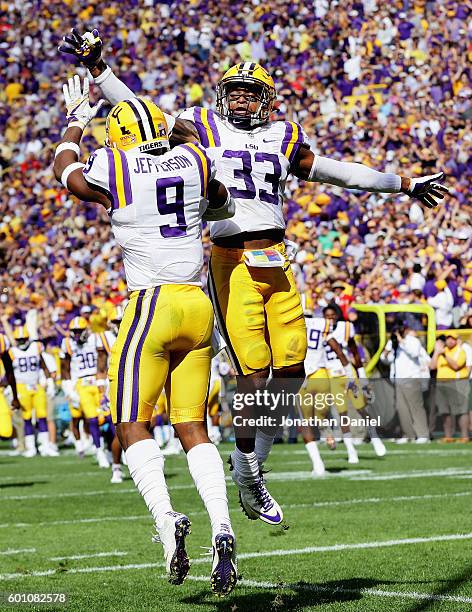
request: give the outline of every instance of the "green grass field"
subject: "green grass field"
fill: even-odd
[[[175,509],[190,515],[193,525],[187,548],[193,561],[189,579],[180,588],[167,584],[160,545],[151,544],[152,521],[130,478],[120,485],[109,484],[109,472],[97,469],[90,457],[80,460],[69,453],[57,458],[33,458],[0,456],[1,521],[0,526],[0,592],[66,592],[69,600],[66,610],[83,611],[249,611],[268,610],[385,611],[466,610],[472,608],[472,536],[471,509],[472,448],[461,445],[389,445],[389,455],[379,460],[368,445],[360,447],[360,465],[348,466],[343,450],[322,452],[330,474],[323,480],[310,479],[311,465],[302,444],[276,446],[270,458],[269,488],[285,509],[286,527],[276,529],[247,519],[239,509],[235,486],[228,487],[233,523],[238,540],[240,584],[228,598],[219,600],[210,594],[208,580],[210,563],[201,547],[211,545],[208,519],[188,474],[184,456],[166,459],[166,471]],[[17,605],[9,609],[61,610],[58,604],[51,606]],[[231,448],[227,443],[219,448],[225,459]]]

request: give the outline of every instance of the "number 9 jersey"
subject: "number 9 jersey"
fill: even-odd
[[[239,129],[211,109],[192,107],[182,112],[178,118],[190,121],[194,124],[198,132],[202,146],[215,155],[216,167],[216,178],[226,185],[235,202],[235,215],[229,219],[210,223],[211,238],[233,235],[247,231],[251,232],[276,228],[285,229],[283,207],[285,183],[292,164],[301,146],[309,147],[308,138],[300,125],[294,122],[274,121],[250,130]]]
[[[146,289],[166,284],[184,284],[201,286],[201,272],[203,264],[203,248],[201,238],[201,219],[208,204],[207,196],[208,184],[214,178],[215,166],[210,154],[199,145],[188,143],[158,156],[140,152],[137,148],[126,151],[114,148],[100,148],[91,155],[83,171],[85,180],[93,187],[105,192],[112,203],[109,213],[115,238],[123,251],[123,259],[128,289],[132,291]]]

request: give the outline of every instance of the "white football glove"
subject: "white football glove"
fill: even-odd
[[[101,99],[95,106],[91,107],[89,99],[89,82],[88,78],[84,78],[83,90],[82,90],[79,76],[75,74],[74,78],[70,78],[67,83],[63,85],[63,93],[67,111],[67,117],[68,127],[79,127],[83,130],[89,122],[94,118],[105,101]]]
[[[428,208],[434,208],[438,206],[440,202],[436,200],[442,200],[444,197],[444,193],[449,193],[449,188],[435,181],[443,180],[444,175],[443,172],[414,179],[409,179],[410,183],[408,188],[403,191],[411,197],[417,198],[422,204]]]
[[[72,380],[66,380],[68,379],[62,381],[62,389],[67,400],[74,408],[78,408],[80,404],[80,398],[76,390],[75,391],[75,386]]]

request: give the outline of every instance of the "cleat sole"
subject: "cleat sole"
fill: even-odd
[[[210,586],[213,593],[219,597],[226,597],[234,588],[237,581],[237,570],[233,558],[235,548],[233,536],[224,536],[220,538],[217,536],[215,543],[215,554],[218,555],[218,562],[210,577]]]
[[[176,585],[182,584],[189,572],[190,566],[190,561],[185,548],[185,538],[191,533],[191,524],[189,519],[185,517],[176,521],[175,530],[175,536],[176,548],[170,564],[169,583]]]

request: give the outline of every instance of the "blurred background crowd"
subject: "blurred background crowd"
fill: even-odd
[[[159,2],[151,0],[98,2],[3,0],[0,21],[0,314],[15,325],[34,309],[39,314],[40,336],[59,343],[72,316],[86,313],[96,328],[104,327],[109,312],[127,296],[119,252],[112,239],[106,214],[94,205],[75,201],[54,179],[51,169],[54,144],[59,140],[65,119],[61,88],[64,79],[76,69],[56,51],[61,38],[73,25],[83,29],[98,28],[105,45],[104,58],[136,93],[150,96],[168,113],[193,105],[214,106],[216,82],[228,66],[241,61],[259,61],[274,75],[281,104],[275,118],[299,121],[308,133],[313,150],[325,156],[367,164],[377,169],[414,177],[443,170],[452,193],[443,207],[425,212],[403,196],[360,193],[292,179],[287,183],[287,237],[300,246],[293,265],[306,306],[316,309],[334,298],[349,316],[351,303],[430,303],[435,309],[438,328],[472,327],[472,204],[470,199],[472,94],[470,79],[472,52],[471,3],[407,0],[384,3],[377,1],[283,0]],[[83,142],[88,151],[102,144],[103,126],[91,128]]]

